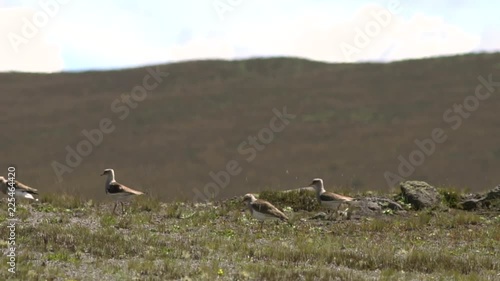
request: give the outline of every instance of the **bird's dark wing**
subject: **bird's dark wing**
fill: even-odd
[[[321,202],[322,201],[352,201],[353,199],[354,198],[350,197],[334,193],[330,192],[325,192],[320,195]]]
[[[113,182],[109,184],[106,189],[106,193],[113,194],[115,194],[123,192],[123,191],[120,184],[116,183],[117,182]]]
[[[288,220],[287,216],[273,205],[267,201],[259,199],[252,203],[252,204],[255,208],[259,212],[274,216],[283,220]]]
[[[111,194],[126,193],[130,194],[139,195],[143,194],[143,192],[137,191],[133,189],[116,182],[111,182],[113,183],[110,183],[106,190],[106,192]]]

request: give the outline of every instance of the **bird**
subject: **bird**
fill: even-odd
[[[324,187],[323,180],[320,178],[315,178],[309,186],[315,189],[318,201],[321,205],[330,209],[334,209],[338,211],[341,205],[346,202],[350,202],[355,201],[355,198],[350,197],[331,192],[326,191]]]
[[[269,202],[265,200],[260,199],[256,199],[254,195],[249,193],[244,196],[243,200],[247,205],[253,217],[261,222],[260,225],[260,230],[262,230],[262,227],[265,220],[276,220],[287,221],[289,220],[287,216],[277,208]]]
[[[138,191],[126,186],[119,183],[115,181],[115,174],[113,169],[105,169],[101,175],[108,175],[105,184],[105,188],[106,194],[107,194],[115,198],[115,202],[113,210],[113,214],[116,214],[115,211],[119,201],[122,207],[122,215],[124,212],[124,204],[123,202],[129,199],[135,195],[143,195],[145,192]]]
[[[12,186],[14,187],[15,191],[15,197],[20,198],[24,198],[33,200],[38,201],[38,199],[34,197],[34,195],[38,195],[38,190],[28,186],[16,180],[11,181],[13,182]],[[8,190],[11,186],[8,180],[7,180],[2,176],[0,176],[0,189],[4,194],[8,195]]]

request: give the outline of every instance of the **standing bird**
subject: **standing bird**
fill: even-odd
[[[37,201],[39,200],[32,195],[38,195],[38,190],[28,186],[16,180],[13,181],[13,186],[15,190],[15,197],[18,198],[24,198],[33,200]],[[2,176],[0,176],[0,189],[3,193],[7,195],[8,194],[8,190],[10,187],[9,181],[7,180]]]
[[[115,210],[117,206],[118,202],[120,202],[122,207],[122,215],[124,212],[124,202],[131,198],[131,196],[136,195],[141,195],[145,193],[138,191],[123,185],[115,181],[115,175],[113,169],[105,169],[100,176],[107,175],[106,183],[105,184],[105,188],[106,194],[110,195],[110,196],[114,197],[115,201],[113,212],[115,214]]]
[[[320,178],[315,178],[309,186],[314,188],[316,192],[317,198],[320,204],[330,209],[335,209],[337,212],[342,204],[342,203],[354,201],[354,198],[338,194],[331,192],[327,192],[324,187],[323,180]]]
[[[260,199],[256,199],[253,194],[246,194],[243,199],[243,200],[247,205],[253,217],[261,222],[260,230],[262,230],[262,227],[265,220],[277,220],[288,221],[288,217],[276,207],[267,201]]]

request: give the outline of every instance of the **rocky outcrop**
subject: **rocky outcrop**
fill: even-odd
[[[500,199],[500,185],[498,186],[497,186],[493,189],[486,193],[484,197],[484,200],[489,200]]]
[[[482,208],[489,208],[491,207],[496,208],[500,208],[500,185],[483,194],[470,194],[464,198],[460,205],[462,209],[470,211],[475,210]]]
[[[359,209],[361,214],[367,215],[373,213],[379,213],[389,209],[393,211],[404,211],[404,209],[401,205],[394,201],[390,199],[379,197],[364,197],[359,200],[357,204],[358,209]]]
[[[481,201],[479,199],[473,198],[469,198],[471,199],[467,199],[462,202],[461,201],[461,205],[462,209],[467,210],[469,211],[478,209],[482,207]]]
[[[439,206],[441,201],[441,197],[437,189],[425,182],[421,181],[408,181],[400,183],[400,186],[404,200],[412,205],[415,210],[420,210],[426,208],[431,208]]]

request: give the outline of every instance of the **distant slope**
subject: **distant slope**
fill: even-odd
[[[389,189],[384,172],[398,173],[399,155],[408,160],[410,153],[418,148],[414,141],[430,138],[434,128],[442,128],[447,140],[436,145],[434,154],[424,156],[423,163],[407,178],[426,180],[433,184],[480,190],[500,184],[500,102],[499,89],[478,104],[477,108],[454,130],[458,123],[457,114],[452,112],[444,119],[443,114],[475,93],[479,76],[487,77],[491,74],[494,81],[500,81],[500,54],[479,54],[381,64],[329,64],[289,58],[257,59],[238,61],[197,61],[158,66],[160,70],[170,75],[133,108],[120,98],[142,83],[148,72],[143,68],[104,72],[65,73],[51,75],[8,73],[0,74],[0,93],[2,137],[0,141],[0,174],[5,175],[9,164],[17,165],[19,179],[43,191],[65,190],[100,199],[104,193],[104,178],[98,177],[104,168],[115,168],[118,182],[147,190],[165,200],[178,198],[189,199],[194,197],[193,189],[203,190],[204,185],[215,182],[209,174],[225,170],[229,160],[234,174],[225,188],[209,186],[208,191],[217,189],[220,198],[268,188],[287,189],[304,186],[315,177],[323,177],[328,188],[349,187],[357,189]],[[66,165],[67,147],[74,150],[80,142],[80,149],[86,152],[82,130],[97,129],[102,119],[107,117],[115,131],[103,135],[101,143],[96,136],[89,155],[82,158],[78,166],[62,176],[63,181],[59,183],[52,167],[54,161]],[[295,116],[281,132],[276,132],[269,144],[257,147],[260,151],[242,143],[269,126],[275,115],[273,109],[282,111],[284,107]],[[272,128],[281,129],[281,123],[275,122]],[[222,182],[224,186],[225,174],[220,174]],[[265,139],[270,131],[262,131]]]

